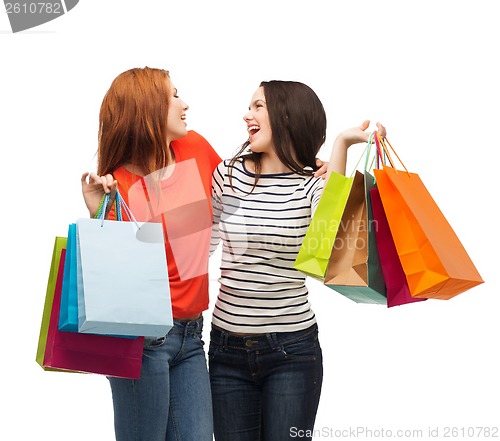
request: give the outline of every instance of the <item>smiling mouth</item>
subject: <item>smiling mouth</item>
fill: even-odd
[[[252,136],[256,134],[260,129],[260,127],[256,126],[251,126],[247,128],[247,130],[250,136]]]

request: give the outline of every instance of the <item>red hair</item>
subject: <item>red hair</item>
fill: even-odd
[[[105,175],[128,163],[137,166],[146,175],[166,167],[172,160],[169,147],[167,143],[167,117],[171,86],[169,72],[165,70],[146,67],[131,69],[122,73],[115,78],[105,96],[102,103],[99,116],[97,171],[98,175]]]

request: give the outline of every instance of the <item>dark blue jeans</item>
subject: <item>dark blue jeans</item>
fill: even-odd
[[[209,368],[214,416],[215,441],[281,441],[297,439],[296,433],[312,433],[320,397],[323,376],[322,353],[318,338],[318,329],[315,325],[303,331],[284,333],[274,333],[246,336],[234,335],[213,326],[211,332],[211,338],[209,352]]]

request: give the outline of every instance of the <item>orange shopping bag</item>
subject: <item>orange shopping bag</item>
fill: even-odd
[[[403,269],[406,275],[411,295],[420,298],[449,299],[484,282],[469,256],[452,228],[421,180],[417,173],[409,173],[388,141],[376,136],[376,142],[383,165],[381,169],[374,170],[376,180],[383,206]],[[405,170],[396,170],[387,143]]]

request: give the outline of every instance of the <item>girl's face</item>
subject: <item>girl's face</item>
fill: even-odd
[[[185,113],[188,109],[190,107],[179,98],[177,90],[174,85],[170,83],[171,88],[170,92],[171,94],[168,108],[167,127],[169,142],[179,139],[187,135],[187,130],[186,115]]]
[[[272,140],[272,132],[263,87],[259,87],[253,95],[250,104],[248,113],[243,117],[247,125],[247,130],[249,134],[250,147],[251,151],[261,153],[269,153],[274,152]]]

